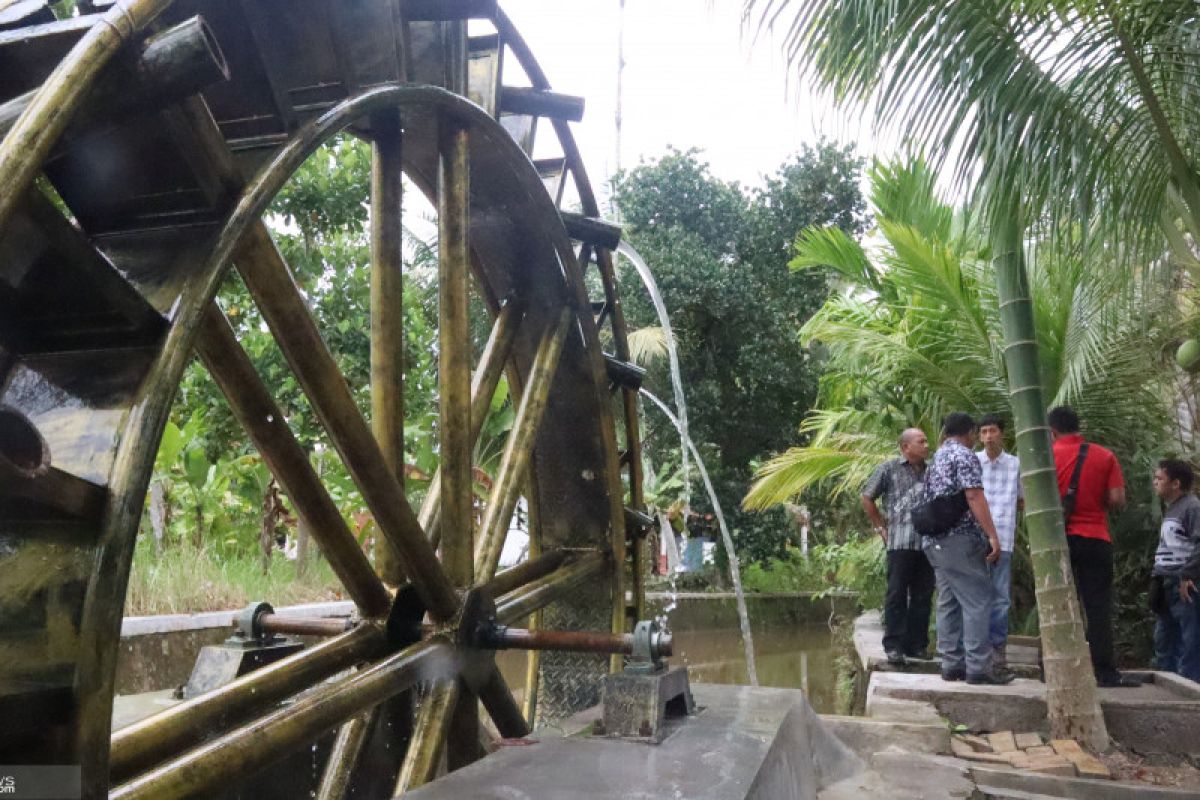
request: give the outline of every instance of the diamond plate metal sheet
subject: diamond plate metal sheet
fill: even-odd
[[[539,689],[535,727],[553,723],[600,703],[604,678],[608,673],[609,656],[601,654],[544,652],[540,656]],[[543,613],[543,627],[553,630],[608,630],[611,624],[611,601],[608,580],[602,579],[580,587],[572,593],[569,601],[557,603],[546,608]]]

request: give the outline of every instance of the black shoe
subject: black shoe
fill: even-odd
[[[902,666],[906,665],[906,659],[904,653],[899,650],[888,650],[886,654],[888,664],[895,666]]]
[[[921,660],[928,660],[927,650],[909,650],[905,652],[906,658]]]
[[[952,682],[963,681],[966,677],[965,669],[961,669],[957,670],[941,671],[941,677],[943,681]]]
[[[973,685],[1004,685],[1010,683],[1014,680],[1015,675],[1007,670],[998,670],[988,674],[972,675],[966,677],[966,683]]]
[[[1101,677],[1097,677],[1097,686],[1103,688],[1132,688],[1141,686],[1143,682],[1141,679],[1130,676],[1123,675],[1115,670],[1112,674]]]

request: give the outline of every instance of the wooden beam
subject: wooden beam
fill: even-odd
[[[484,580],[492,578],[495,574],[507,534],[512,514],[525,482],[525,474],[531,460],[533,446],[542,416],[547,406],[559,358],[574,314],[570,308],[565,308],[553,325],[549,326],[541,339],[530,375],[520,400],[512,429],[506,442],[499,469],[480,524],[480,541],[475,556],[475,575]]]
[[[341,372],[325,344],[288,267],[261,221],[253,223],[239,241],[233,256],[237,268],[316,413],[370,509],[387,545],[395,550],[429,613],[441,622],[451,620],[458,611],[459,600],[360,411]]]
[[[225,315],[214,302],[205,311],[196,341],[196,348],[210,374],[228,401],[231,410],[280,484],[301,519],[309,528],[339,579],[364,616],[371,617],[386,615],[391,605],[391,597],[375,573],[353,534],[313,468],[306,452],[296,439],[280,409],[238,341],[236,334]]]
[[[479,366],[472,379],[471,436],[472,448],[478,440],[501,376],[511,354],[513,344],[524,311],[515,300],[509,299],[501,308],[482,353]],[[441,491],[441,471],[439,466],[432,479],[420,510],[419,519],[435,548],[440,543]]]
[[[504,86],[501,91],[500,104],[501,112],[527,115],[574,122],[578,122],[583,119],[585,107],[585,98],[555,92],[524,87]]]
[[[496,16],[497,0],[405,0],[404,9],[406,21],[413,22],[455,21],[470,19],[492,19]]]
[[[394,112],[379,112],[372,117],[371,230],[372,259],[371,272],[370,360],[371,378],[372,428],[384,458],[400,486],[404,486],[404,348],[402,186],[402,134],[400,116]],[[405,578],[403,568],[391,549],[384,547],[376,552],[376,568],[385,581],[397,587]]]
[[[589,217],[572,212],[561,212],[563,222],[568,234],[572,239],[610,250],[614,250],[619,246],[622,236],[622,230],[620,226],[595,217]]]

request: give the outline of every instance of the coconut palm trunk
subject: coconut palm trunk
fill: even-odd
[[[1063,517],[1045,407],[1029,285],[1025,265],[1021,218],[1014,205],[1011,212],[994,221],[991,231],[1009,389],[1014,418],[1037,603],[1046,682],[1049,723],[1054,738],[1074,738],[1097,750],[1108,749],[1109,739],[1099,703],[1082,617],[1070,564]]]

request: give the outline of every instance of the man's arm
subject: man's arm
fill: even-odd
[[[1116,457],[1112,456],[1105,497],[1106,508],[1111,511],[1116,512],[1124,508],[1126,504],[1126,494],[1123,476],[1119,462]]]
[[[861,497],[861,504],[864,511],[871,522],[873,529],[881,538],[886,546],[887,543],[887,528],[886,521],[879,510],[876,503],[875,499],[864,493]]]
[[[994,563],[999,559],[1001,550],[998,537],[984,492],[982,488],[968,488],[964,490],[970,510],[988,538],[991,548],[986,560],[990,563]]]
[[[1192,602],[1196,591],[1196,583],[1200,578],[1200,514],[1193,510],[1188,515],[1188,528],[1189,538],[1193,544],[1193,553],[1181,570],[1179,591],[1181,599],[1185,602]]]

